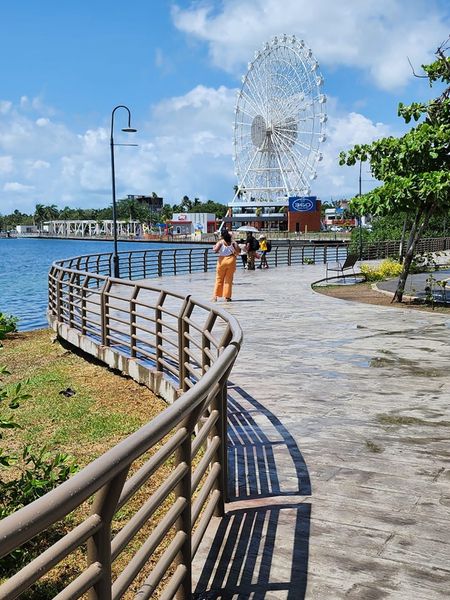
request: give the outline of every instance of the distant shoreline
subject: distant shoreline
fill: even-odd
[[[1,237],[1,239],[25,239],[48,240],[61,240],[103,242],[112,242],[114,241],[112,237],[87,237],[71,236],[66,237],[46,235],[15,235],[17,236],[5,237]],[[181,240],[175,238],[173,239],[165,237],[164,238],[150,239],[118,238],[117,242],[142,243],[173,244],[183,244],[190,245],[194,244],[207,245],[213,243],[213,241],[186,240],[186,239]]]

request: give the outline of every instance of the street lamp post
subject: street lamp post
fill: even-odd
[[[362,239],[362,217],[361,213],[358,217],[359,219],[359,259],[361,262],[362,258],[362,250],[363,246]],[[362,191],[362,161],[360,158],[359,165],[359,190],[358,197],[361,197]]]
[[[131,127],[131,116],[130,109],[124,105],[118,105],[113,109],[111,117],[110,147],[111,153],[111,163],[112,185],[112,205],[113,227],[113,240],[114,244],[113,255],[113,273],[115,278],[120,278],[118,250],[117,219],[116,195],[115,182],[115,173],[114,150],[114,145],[137,145],[135,144],[114,144],[113,134],[114,128],[114,118],[116,110],[122,108],[126,110],[128,114],[128,126],[122,129],[123,132],[132,133],[136,132],[137,130]]]

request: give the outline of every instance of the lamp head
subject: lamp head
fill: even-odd
[[[129,127],[125,127],[127,128],[122,128],[122,131],[128,133],[132,133],[137,132],[137,129]]]

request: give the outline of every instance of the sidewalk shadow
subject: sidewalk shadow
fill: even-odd
[[[293,437],[277,417],[241,388],[229,382],[228,409],[229,500],[226,516],[220,520],[198,581],[194,597],[198,600],[256,600],[282,598],[290,600],[302,600],[306,593],[311,505],[306,501],[311,494],[311,486],[307,466]]]

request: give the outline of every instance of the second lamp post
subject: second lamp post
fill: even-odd
[[[132,133],[136,132],[137,130],[131,127],[131,116],[130,109],[124,105],[118,105],[113,109],[111,117],[110,147],[111,151],[111,162],[112,184],[112,200],[113,234],[114,249],[113,250],[113,272],[115,279],[120,277],[118,249],[117,214],[116,200],[115,177],[114,148],[115,145],[131,145],[135,146],[137,144],[115,144],[113,139],[114,123],[114,116],[117,109],[122,108],[126,110],[128,114],[128,126],[122,129],[123,132]]]

